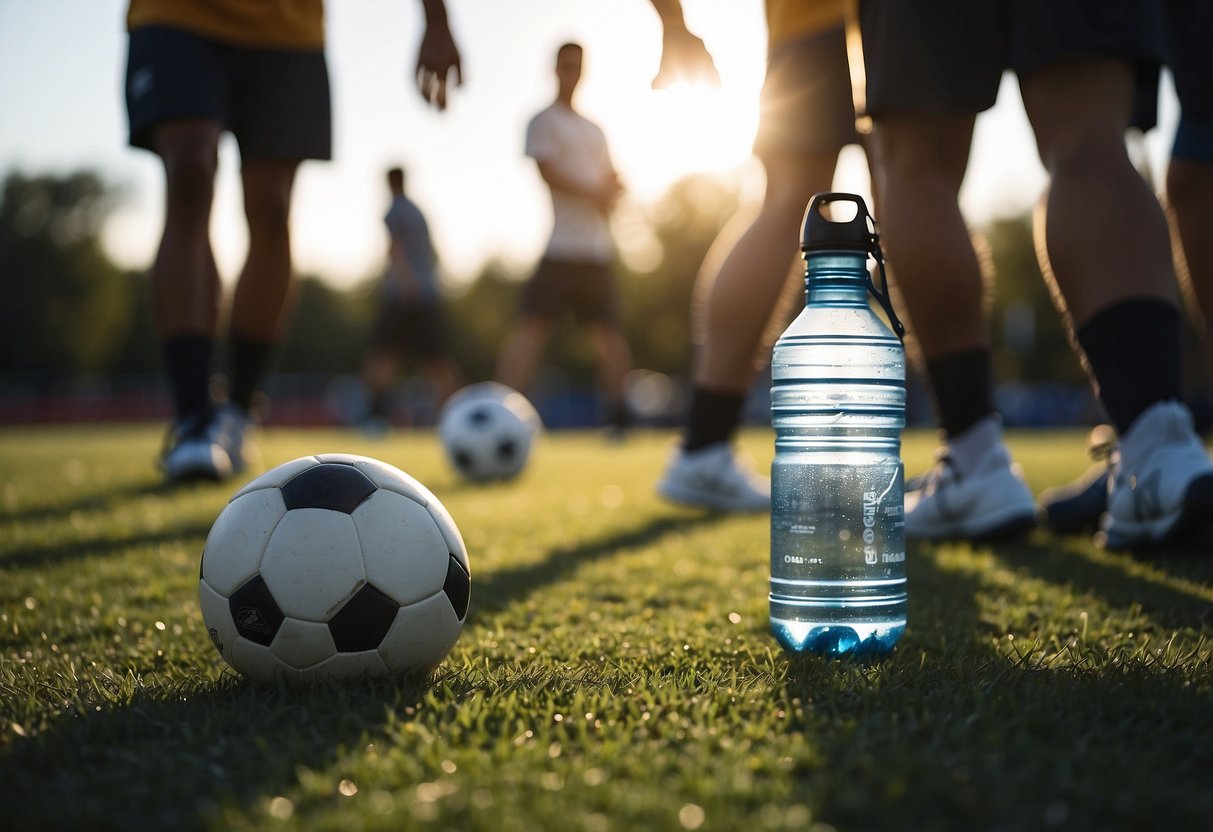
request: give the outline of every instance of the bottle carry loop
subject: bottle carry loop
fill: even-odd
[[[881,275],[881,288],[877,288],[869,272],[866,279],[868,290],[876,299],[887,316],[894,332],[900,340],[905,338],[905,327],[896,315],[889,297],[884,258],[874,220],[869,213],[861,196],[843,192],[816,193],[812,198],[806,211],[801,246],[802,253],[825,249],[862,250],[876,261]],[[821,207],[834,202],[850,202],[856,206],[856,214],[851,220],[837,222],[826,218],[821,212]]]

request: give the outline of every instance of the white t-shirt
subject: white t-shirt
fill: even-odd
[[[532,118],[527,127],[525,150],[527,156],[556,168],[564,177],[595,187],[614,172],[604,133],[600,127],[563,104],[555,103]],[[545,254],[548,258],[573,261],[608,262],[613,258],[614,250],[608,219],[590,199],[551,188],[554,220],[552,233]]]

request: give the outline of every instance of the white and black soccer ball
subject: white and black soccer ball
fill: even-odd
[[[230,665],[251,679],[299,681],[428,672],[448,654],[460,634],[469,606],[470,574],[466,548],[453,519],[437,498],[416,480],[393,466],[371,458],[340,453],[304,457],[278,466],[240,489],[217,518],[206,541],[200,571],[200,604],[212,642]]]
[[[542,429],[542,423],[538,413],[525,396],[506,386],[493,382],[484,382],[464,388],[449,399],[439,414],[438,431],[448,461],[458,474],[470,480],[478,482],[509,479],[519,474],[526,466],[535,439]]]

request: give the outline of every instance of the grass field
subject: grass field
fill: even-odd
[[[717,517],[666,507],[651,492],[673,436],[641,433],[622,445],[605,445],[596,434],[546,436],[523,479],[507,486],[464,487],[446,470],[431,434],[401,434],[377,444],[349,432],[271,431],[261,438],[262,456],[271,464],[314,452],[343,451],[378,456],[414,474],[438,493],[462,529],[472,562],[472,609],[460,642],[429,684],[379,682],[300,691],[252,686],[225,668],[207,637],[197,603],[198,560],[207,531],[235,485],[163,490],[149,463],[159,444],[159,429],[140,426],[0,431],[0,829],[157,829],[759,830],[770,829],[1213,829],[1213,556],[1141,560],[1038,532],[1020,543],[909,547],[910,625],[899,648],[885,661],[836,661],[782,655],[767,631],[768,518]],[[1012,433],[1013,447],[1036,492],[1085,469],[1083,435]],[[910,473],[930,462],[933,436],[909,434],[905,454]],[[770,433],[756,430],[743,440],[761,469],[770,462]]]

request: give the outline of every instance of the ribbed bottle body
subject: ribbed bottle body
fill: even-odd
[[[864,256],[825,252],[809,257],[807,306],[776,343],[773,354],[771,403],[776,445],[772,473],[770,616],[772,631],[786,650],[836,654],[888,652],[903,634],[906,618],[903,470],[900,454],[900,435],[905,422],[905,357],[901,343],[868,305]]]

